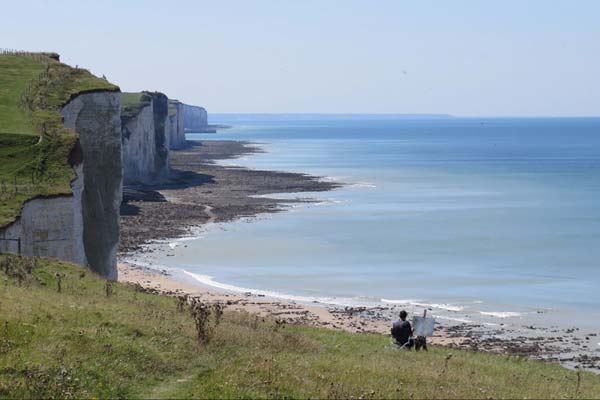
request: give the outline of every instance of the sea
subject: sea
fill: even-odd
[[[600,331],[600,118],[467,118],[434,116],[350,115],[244,115],[224,114],[211,116],[211,123],[232,126],[215,134],[188,134],[188,139],[254,141],[266,152],[221,162],[250,168],[308,173],[346,185],[330,192],[273,194],[277,198],[313,198],[310,204],[289,204],[288,211],[204,227],[196,236],[170,242],[170,249],[154,262],[179,271],[181,276],[194,282],[224,290],[327,305],[376,307],[393,305],[419,314],[426,308],[441,321],[521,326],[574,326],[591,332]]]

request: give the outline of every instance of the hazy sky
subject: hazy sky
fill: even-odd
[[[3,1],[0,28],[0,47],[59,51],[64,62],[90,68],[95,74],[104,74],[124,91],[157,90],[189,103],[203,105],[211,112],[446,113],[458,115],[600,115],[600,1],[502,0],[372,1],[251,1],[148,1],[33,1]]]

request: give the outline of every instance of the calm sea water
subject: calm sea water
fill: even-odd
[[[220,116],[214,123],[232,124],[234,128],[217,135],[191,135],[187,138],[247,140],[260,142],[268,152],[229,162],[247,167],[311,173],[350,184],[342,189],[324,193],[292,195],[320,198],[319,204],[296,207],[289,212],[266,216],[250,223],[246,221],[223,224],[207,230],[201,237],[174,248],[173,256],[160,259],[161,264],[183,269],[199,281],[231,290],[249,290],[301,300],[343,304],[397,304],[417,307],[427,304],[441,314],[467,320],[506,318],[518,321],[541,313],[551,322],[566,320],[571,324],[599,329],[600,305],[600,119],[414,119],[289,117],[285,118]]]

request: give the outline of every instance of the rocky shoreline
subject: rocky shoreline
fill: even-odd
[[[253,217],[263,213],[281,212],[292,202],[311,202],[311,199],[279,200],[259,195],[279,193],[327,191],[340,187],[339,183],[327,182],[305,174],[257,170],[219,164],[215,161],[253,154],[263,151],[254,143],[235,141],[212,140],[188,142],[186,148],[172,153],[173,178],[166,184],[153,187],[125,187],[121,221],[122,226],[120,255],[122,259],[145,258],[145,253],[156,249],[151,243],[190,235],[192,229],[213,222],[225,222],[244,217]],[[560,363],[570,368],[581,368],[600,373],[600,353],[596,345],[600,340],[595,332],[581,332],[576,328],[562,328],[527,325],[519,326],[504,324],[444,323],[437,326],[433,344],[475,351],[482,351]],[[210,289],[202,290],[179,279],[172,279],[166,271],[162,273],[123,263],[119,267],[120,280],[140,284],[149,289],[172,295],[194,294],[225,302],[229,307],[281,319],[287,323],[300,323],[358,332],[373,332],[388,334],[390,321],[396,318],[403,304],[377,307],[348,307],[298,304],[294,302],[269,299],[251,294],[220,293]],[[424,308],[420,307],[408,310],[416,313]]]
[[[166,183],[156,186],[124,187],[123,203],[121,210],[121,242],[119,251],[122,255],[141,250],[142,245],[158,240],[169,238],[175,238],[188,235],[191,227],[197,227],[209,222],[223,222],[244,217],[252,217],[259,214],[279,212],[285,209],[287,204],[297,202],[311,202],[312,199],[281,200],[260,196],[266,194],[300,192],[317,192],[331,190],[342,186],[338,183],[321,181],[318,177],[295,173],[257,170],[218,164],[214,161],[229,159],[262,152],[260,148],[250,142],[220,140],[188,141],[186,148],[171,152],[172,178]]]

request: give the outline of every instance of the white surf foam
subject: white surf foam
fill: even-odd
[[[428,307],[440,309],[448,311],[452,311],[457,312],[461,311],[465,308],[464,307],[455,305],[447,304],[440,304],[434,303],[430,304],[426,303],[413,303],[413,305],[423,307]]]
[[[441,319],[455,322],[466,323],[468,324],[473,322],[473,321],[467,318],[447,317],[449,316],[438,315],[440,316],[435,316],[436,319]]]
[[[357,188],[375,188],[378,187],[374,184],[366,182],[357,182],[349,185],[350,187]]]
[[[319,206],[339,204],[345,203],[347,201],[333,198],[321,198],[321,193],[317,192],[288,192],[286,193],[279,193],[255,195],[251,195],[248,197],[257,198],[266,198],[280,201],[284,203],[287,201],[292,208],[298,208],[310,206]],[[305,201],[307,202],[296,203],[292,203],[295,201]]]
[[[449,304],[425,303],[420,300],[412,299],[389,299],[381,298],[379,302],[375,299],[371,301],[367,298],[348,298],[304,296],[294,295],[272,291],[248,288],[233,285],[217,281],[212,276],[190,272],[184,269],[173,268],[137,259],[125,260],[132,264],[161,271],[166,271],[171,273],[180,272],[190,277],[195,281],[203,285],[234,293],[247,293],[252,295],[303,303],[315,303],[327,306],[357,307],[374,308],[379,306],[383,303],[387,304],[411,306],[431,308],[454,312],[459,312],[465,307]],[[525,313],[513,312],[505,312],[479,311],[478,313],[482,315],[498,318],[514,318],[523,316]],[[449,321],[461,323],[473,323],[473,320],[462,316],[451,316],[443,315],[436,315],[436,318]],[[485,325],[494,326],[498,324],[486,323]]]
[[[356,307],[360,306],[367,307],[375,307],[377,304],[366,304],[351,298],[321,297],[300,296],[271,291],[246,288],[215,281],[213,277],[206,275],[193,273],[186,270],[180,270],[184,273],[203,285],[213,287],[235,293],[248,293],[252,295],[298,302],[305,303],[319,303],[325,305]]]
[[[326,205],[341,204],[345,202],[346,201],[336,199],[328,198],[326,199],[324,199],[316,203],[313,204],[316,206],[321,206]]]
[[[515,312],[488,312],[480,311],[479,313],[483,315],[490,316],[498,318],[509,318],[520,317],[524,315],[523,313]]]
[[[211,222],[213,223],[207,223],[203,225],[195,227],[190,228],[189,232],[187,235],[177,238],[171,239],[167,243],[170,248],[174,249],[182,243],[196,240],[204,238],[210,230],[223,227],[223,224],[217,223]],[[165,241],[156,241],[160,243]]]
[[[391,304],[410,305],[415,305],[413,304],[419,300],[409,299],[403,299],[399,300],[393,299],[387,299],[383,298],[382,297],[381,302]]]
[[[420,307],[441,309],[443,310],[456,312],[461,311],[465,308],[457,305],[446,304],[428,303],[424,303],[419,300],[411,300],[407,299],[403,300],[387,299],[382,298],[380,302],[391,304],[401,304],[415,306]]]
[[[341,183],[348,178],[344,177],[340,177],[328,176],[323,176],[325,177],[320,177],[319,179],[326,182],[339,182]]]

